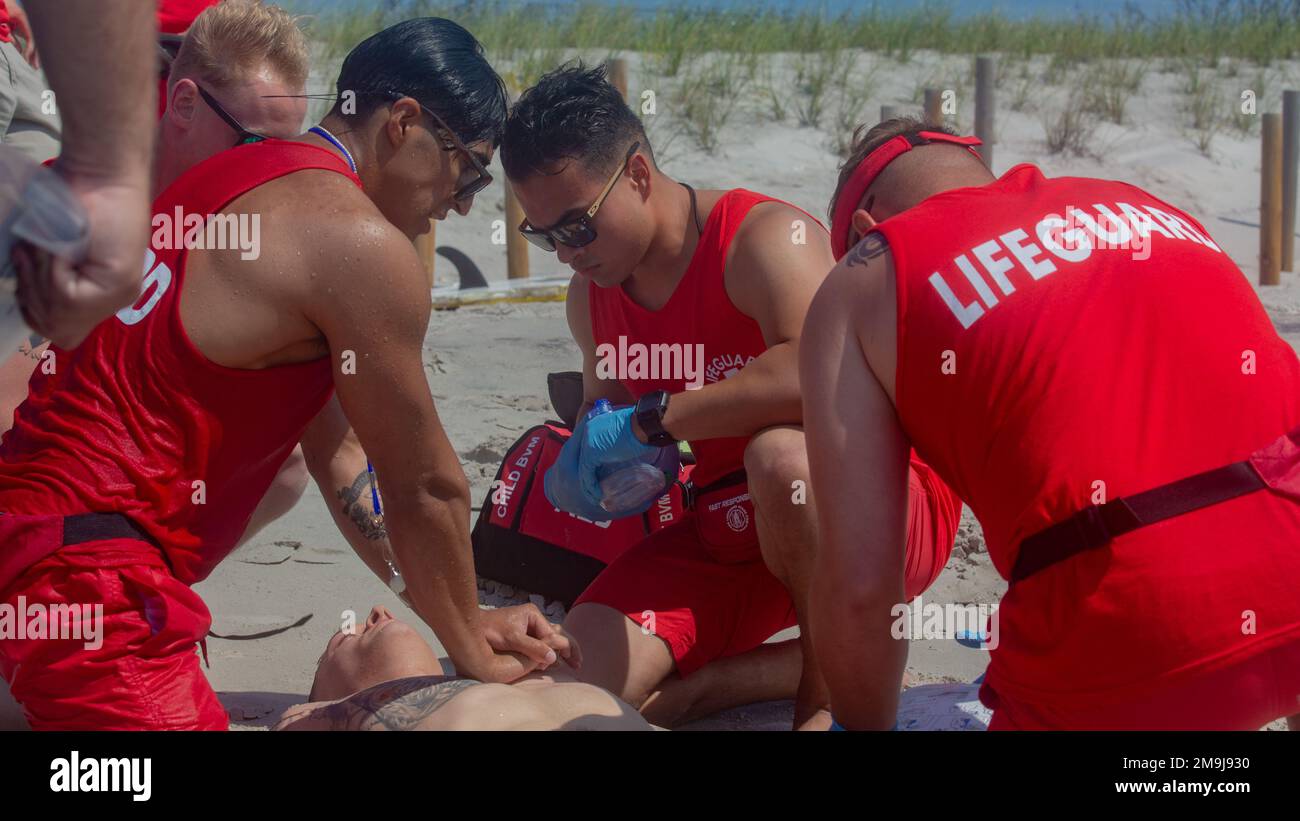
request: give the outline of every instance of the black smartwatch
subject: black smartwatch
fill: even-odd
[[[645,435],[648,444],[661,447],[675,444],[678,440],[666,431],[663,426],[663,418],[667,410],[670,394],[663,390],[657,390],[644,395],[637,401],[634,412],[635,418]]]

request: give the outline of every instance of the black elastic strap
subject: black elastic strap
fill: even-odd
[[[1188,477],[1127,497],[1089,507],[1023,540],[1010,580],[1021,581],[1037,572],[1078,553],[1106,545],[1113,539],[1140,528],[1263,489],[1266,485],[1248,462],[1242,461]]]
[[[166,34],[160,34],[157,43],[157,53],[159,61],[159,73],[161,79],[166,80],[169,76],[171,67],[184,40],[183,36]]]
[[[154,538],[141,528],[128,517],[119,513],[84,513],[66,516],[63,520],[63,545],[66,546],[107,539],[134,539],[158,546]]]
[[[693,508],[697,499],[703,495],[728,486],[736,485],[747,482],[747,473],[743,468],[731,472],[717,479],[706,486],[700,487],[695,484],[693,480],[688,480],[684,483],[679,482],[683,488],[683,496],[684,506],[687,510]]]
[[[703,228],[700,224],[697,206],[696,193],[692,186],[685,183],[679,183],[686,188],[689,194],[690,203],[692,216],[692,220],[697,230],[698,235],[702,238]]]

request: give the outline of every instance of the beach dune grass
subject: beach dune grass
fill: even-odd
[[[1176,114],[1199,149],[1207,154],[1215,135],[1225,128],[1248,134],[1254,118],[1235,113],[1218,78],[1258,78],[1254,90],[1262,100],[1262,82],[1275,62],[1300,57],[1300,0],[1177,0],[1177,13],[1151,18],[1133,4],[1123,12],[1104,15],[1080,11],[1013,19],[997,12],[959,16],[940,0],[902,7],[875,3],[834,16],[813,6],[800,10],[779,10],[771,6],[707,8],[687,3],[645,9],[617,0],[566,5],[498,0],[383,0],[376,6],[343,6],[308,17],[306,25],[325,64],[335,63],[367,35],[400,20],[431,14],[462,22],[480,41],[515,93],[533,84],[542,74],[579,56],[590,63],[620,55],[631,55],[639,85],[660,95],[667,141],[682,135],[711,155],[724,147],[723,131],[737,112],[833,133],[828,148],[842,156],[854,125],[874,118],[873,61],[906,65],[919,52],[932,55],[916,75],[915,103],[924,87],[955,88],[960,99],[969,96],[971,58],[982,53],[996,56],[1004,104],[1012,111],[1038,113],[1049,153],[1078,153],[1099,122],[1127,124],[1129,100],[1140,94],[1145,76],[1156,71],[1178,76],[1183,99]],[[1059,108],[1042,104],[1046,86],[1076,89]]]
[[[999,53],[1025,58],[1042,54],[1056,55],[1066,65],[1099,58],[1188,58],[1213,67],[1222,56],[1249,60],[1261,65],[1300,55],[1300,0],[1178,0],[1177,13],[1151,18],[1134,5],[1122,13],[1107,15],[1085,13],[1013,19],[995,11],[958,17],[941,1],[900,8],[871,3],[860,10],[833,15],[815,9],[781,12],[768,8],[701,9],[685,3],[647,11],[617,2],[564,4],[507,2],[503,0],[448,2],[441,0],[387,0],[381,6],[341,9],[315,16],[311,32],[331,56],[340,56],[369,34],[393,22],[414,16],[435,15],[456,19],[476,34],[494,58],[510,58],[537,49],[604,49],[654,54],[657,71],[673,77],[694,57],[713,52],[804,53],[856,49],[878,52],[904,62],[918,49],[951,54]]]

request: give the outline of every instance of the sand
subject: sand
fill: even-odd
[[[346,609],[362,615],[381,602],[403,618],[411,612],[360,563],[336,531],[314,484],[294,509],[229,558],[197,588],[211,608],[215,633],[250,633],[288,625],[310,615],[307,623],[270,638],[250,641],[209,640],[210,677],[237,728],[265,729],[286,706],[304,700],[318,657]],[[1259,137],[1227,130],[1215,138],[1208,156],[1199,152],[1181,124],[1179,77],[1152,73],[1129,104],[1130,120],[1125,126],[1101,125],[1086,157],[1047,154],[1041,118],[1057,104],[1065,89],[1044,84],[1027,112],[999,106],[994,168],[999,173],[1020,162],[1036,162],[1047,174],[1109,177],[1132,182],[1196,215],[1252,281],[1257,277]],[[505,449],[529,426],[552,415],[547,397],[545,373],[579,368],[579,355],[569,336],[561,303],[481,305],[433,313],[425,343],[425,370],[440,413],[472,485],[475,506],[481,501]],[[650,134],[669,143],[659,158],[668,173],[697,187],[746,187],[785,198],[821,218],[835,180],[837,160],[828,149],[829,132],[765,118],[757,104],[742,105],[722,132],[717,152],[710,155],[673,130],[672,89],[664,88]],[[927,603],[994,603],[1007,588],[984,554],[977,524],[966,510],[959,547],[925,599]],[[469,218],[453,217],[439,226],[437,241],[469,253],[490,280],[505,279],[505,248],[492,243],[493,221],[504,217],[500,184],[480,195]],[[915,641],[910,648],[908,674],[914,683],[970,682],[985,669],[988,653],[949,641]],[[920,54],[910,63],[879,68],[867,112],[886,102],[910,107],[913,90],[927,78],[966,77],[968,60]],[[1260,292],[1280,332],[1300,348],[1300,275],[1285,272],[1282,285]],[[778,729],[790,726],[790,702],[748,706],[696,723],[693,728]],[[482,603],[494,606],[528,601],[527,591],[503,591],[492,585],[479,591]],[[552,256],[532,250],[533,276],[565,274]],[[1273,69],[1273,98],[1285,80],[1295,87],[1300,65],[1291,62]],[[642,79],[633,54],[633,94],[656,83]],[[450,267],[440,260],[437,285],[456,283]],[[969,129],[972,112],[959,105],[956,124]],[[555,622],[564,616],[558,605],[538,600]],[[1232,79],[1223,79],[1225,93],[1235,96]],[[1010,82],[998,87],[1004,101],[1010,93]],[[437,646],[433,633],[421,623],[423,634]]]

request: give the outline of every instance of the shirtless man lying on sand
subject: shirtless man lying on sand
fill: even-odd
[[[352,632],[340,631],[330,638],[317,669],[307,703],[288,708],[274,729],[279,730],[647,730],[652,728],[635,709],[601,688],[578,681],[566,665],[555,665],[544,673],[533,673],[511,684],[484,683],[467,678],[444,675],[434,650],[410,625],[393,617],[385,607],[375,606],[365,623]]]

